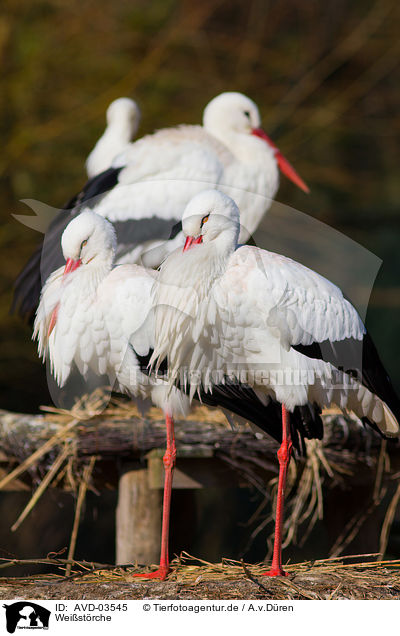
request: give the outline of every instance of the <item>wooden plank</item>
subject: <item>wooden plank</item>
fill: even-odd
[[[233,487],[248,486],[243,479],[240,478],[237,472],[233,470],[225,463],[217,458],[211,457],[187,457],[180,458],[178,451],[177,461],[177,465],[174,471],[173,484],[173,489],[198,489],[212,487],[222,487],[228,485]],[[162,459],[155,453],[152,452],[148,454],[148,484],[150,489],[162,489],[164,485],[164,469]]]
[[[163,489],[164,483],[164,468],[162,459],[158,457],[150,457],[148,460],[148,486],[150,490]],[[203,488],[203,485],[197,480],[185,473],[177,467],[174,469],[172,489],[198,489]]]
[[[118,503],[116,513],[116,564],[136,563],[145,564],[157,563],[159,559],[161,526],[162,491],[155,489],[151,490],[148,485],[147,469],[140,465],[128,464],[123,467],[119,480]]]

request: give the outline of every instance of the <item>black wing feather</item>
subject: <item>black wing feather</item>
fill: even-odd
[[[390,378],[383,365],[371,336],[366,332],[362,340],[351,338],[333,342],[326,340],[320,343],[315,342],[310,345],[296,345],[292,348],[309,358],[320,359],[329,362],[335,367],[342,370],[349,375],[356,377],[370,391],[381,399],[390,409],[400,423],[400,402]],[[365,422],[369,423],[374,429],[378,430],[376,426],[365,417]]]
[[[270,398],[269,402],[265,405],[250,386],[239,383],[226,382],[226,384],[214,385],[212,393],[201,391],[199,399],[203,403],[209,406],[225,408],[251,422],[278,442],[282,443],[282,407],[280,403]],[[292,443],[300,454],[305,454],[304,438],[310,439],[314,438],[323,439],[323,424],[320,415],[321,409],[316,405],[310,403],[303,407],[296,407],[290,415],[290,422]]]
[[[282,431],[281,404],[271,398],[266,406],[260,399],[253,389],[245,384],[226,378],[224,383],[214,385],[211,393],[201,389],[199,395],[195,394],[195,398],[207,406],[224,408],[249,421],[274,438],[280,444],[282,440]],[[293,445],[302,455],[305,451],[304,438],[314,438],[323,439],[323,424],[320,416],[321,410],[316,404],[309,404],[305,406],[295,408],[294,412],[290,414],[291,433]],[[153,351],[151,348],[146,356],[139,356],[135,351],[142,373],[149,374],[148,364]],[[160,377],[168,374],[168,367],[166,359],[161,362],[158,373]],[[189,387],[180,388],[178,383],[178,387],[187,393],[189,392]]]

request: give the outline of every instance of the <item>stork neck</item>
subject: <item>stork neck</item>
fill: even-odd
[[[159,284],[154,287],[155,294],[154,305],[156,309],[154,351],[150,364],[168,358],[171,387],[182,367],[182,353],[185,348],[185,343],[192,342],[195,333],[202,324],[209,309],[215,308],[213,288],[226,270],[229,258],[236,249],[237,231],[224,231],[215,240],[195,246],[186,252],[177,251],[169,256],[160,268]]]
[[[229,257],[231,253],[217,251],[212,249],[210,245],[205,245],[203,248],[203,258],[201,274],[194,286],[199,294],[199,300],[207,298],[210,291],[215,282],[222,276],[226,268]]]
[[[103,258],[97,263],[95,259],[91,262],[78,268],[73,274],[74,278],[74,284],[78,287],[79,285],[80,290],[86,294],[95,293],[99,285],[109,273],[111,271],[113,263],[113,258],[111,254],[108,258]]]
[[[113,137],[117,136],[119,138],[126,140],[127,144],[131,140],[132,134],[132,129],[133,127],[131,123],[126,121],[122,121],[119,119],[114,119],[109,125],[104,134],[104,136],[109,137]]]
[[[219,277],[223,275],[227,265],[228,260],[236,247],[236,235],[232,232],[224,232],[214,241],[196,246],[183,253],[180,249],[169,256],[161,267],[159,281],[163,288],[173,285],[172,289],[190,290],[190,294],[197,298],[197,302],[202,302],[207,299],[213,285]],[[164,298],[163,302],[168,303],[168,299]]]
[[[275,150],[263,140],[249,133],[242,133],[222,128],[217,130],[210,131],[213,136],[217,137],[232,153],[239,162],[246,164],[256,164],[259,166],[261,162],[265,163],[270,161],[275,163]],[[265,170],[268,170],[268,166],[266,166]]]

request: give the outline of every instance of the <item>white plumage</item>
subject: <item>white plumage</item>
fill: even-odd
[[[232,196],[243,210],[242,219],[241,241],[245,242],[257,227],[262,217],[271,204],[279,185],[279,164],[290,178],[296,178],[295,172],[287,169],[289,164],[279,162],[284,158],[260,129],[261,119],[256,103],[240,93],[231,92],[222,94],[212,100],[204,110],[203,126],[180,126],[176,128],[164,129],[130,144],[111,164],[116,168],[121,168],[117,184],[95,205],[96,212],[114,222],[139,221],[146,218],[151,223],[158,219],[161,223],[180,220],[186,204],[195,194],[209,187],[216,187]],[[169,244],[161,235],[158,241],[156,225],[155,234],[150,240],[141,241],[138,233],[139,244],[118,262],[138,262],[146,254],[145,264],[151,266],[158,265],[182,240],[181,235]],[[305,185],[298,177],[297,184],[306,189]]]
[[[52,371],[60,387],[64,386],[75,364],[81,374],[86,377],[90,369],[97,376],[108,375],[111,387],[131,395],[150,399],[170,415],[185,414],[188,409],[188,398],[178,391],[169,395],[167,382],[142,374],[136,355],[147,356],[153,343],[153,318],[151,310],[151,289],[154,282],[153,276],[143,268],[136,265],[124,265],[113,268],[116,242],[114,231],[110,223],[91,211],[86,211],[70,223],[62,237],[63,252],[68,263],[68,258],[77,268],[65,275],[63,267],[52,274],[43,288],[34,326],[34,338],[38,339],[39,354],[44,358],[49,358]]]
[[[111,166],[112,161],[116,155],[122,152],[133,139],[137,132],[139,126],[141,114],[138,106],[135,101],[129,98],[123,97],[115,100],[109,105],[106,115],[107,125],[106,129],[93,148],[86,161],[86,168],[89,179],[96,176]]]
[[[345,348],[358,342],[361,346],[366,334],[364,325],[353,306],[344,298],[339,288],[313,271],[283,256],[249,246],[237,247],[239,212],[234,202],[219,191],[208,191],[197,195],[186,208],[182,222],[185,235],[203,241],[185,251],[177,251],[166,260],[161,269],[160,285],[155,288],[156,320],[156,341],[152,362],[167,358],[173,379],[184,374],[191,387],[191,396],[200,386],[211,392],[216,378],[226,377],[249,382],[266,401],[271,397],[280,402],[291,412],[297,406],[317,403],[321,408],[334,404],[374,423],[387,435],[398,435],[399,425],[384,395],[377,395],[371,386],[365,386],[361,378],[355,379],[345,370],[361,368],[361,359],[351,360],[354,365],[341,370],[330,361],[306,354],[308,347],[329,343],[331,351],[343,343]]]
[[[155,321],[155,346],[151,361],[155,367],[166,358],[168,362],[171,389],[177,381],[180,387],[189,387],[191,398],[200,390],[212,394],[216,385],[225,381],[238,387],[245,385],[254,391],[254,398],[267,404],[282,403],[281,445],[277,453],[279,464],[273,559],[266,576],[287,576],[282,566],[282,526],[287,469],[296,435],[321,438],[323,433],[319,410],[333,404],[346,411],[352,411],[365,422],[377,427],[384,436],[399,435],[400,403],[359,315],[335,285],[304,266],[282,256],[256,248],[238,245],[240,225],[238,208],[234,201],[218,190],[202,191],[190,201],[183,215],[182,225],[186,240],[183,252],[179,250],[169,256],[161,267],[159,283],[154,289]],[[267,418],[262,428],[277,438],[273,423]]]
[[[90,369],[97,376],[107,375],[111,386],[133,396],[149,398],[164,410],[167,430],[167,448],[164,458],[165,476],[160,565],[157,570],[146,577],[165,579],[169,572],[168,533],[172,478],[176,454],[173,430],[173,415],[186,413],[189,406],[188,398],[177,389],[170,391],[167,382],[142,373],[137,356],[149,354],[154,332],[151,308],[151,290],[154,280],[151,274],[137,265],[124,265],[113,268],[117,237],[110,223],[92,211],[85,211],[68,224],[62,236],[62,249],[67,264],[51,275],[43,288],[34,326],[34,338],[38,338],[38,349],[43,358],[49,357],[52,371],[59,385],[63,387],[75,365],[85,378]]]
[[[28,315],[36,309],[41,282],[39,266],[44,280],[63,263],[59,247],[61,233],[72,218],[89,208],[113,222],[117,235],[116,263],[138,263],[150,267],[158,267],[168,254],[184,243],[180,223],[185,206],[194,195],[205,189],[218,188],[232,196],[242,209],[240,241],[246,242],[271,204],[279,185],[279,168],[302,189],[308,191],[305,184],[260,127],[260,116],[256,103],[240,93],[231,92],[218,95],[204,109],[203,126],[183,126],[161,130],[129,144],[121,154],[114,159],[111,168],[89,180],[81,192],[71,200],[50,225],[41,252],[36,252],[21,273],[15,285],[14,306],[19,306],[21,314]],[[106,130],[104,145],[109,144]]]
[[[62,236],[62,249],[67,265],[52,274],[43,289],[34,328],[41,355],[50,358],[52,370],[60,386],[64,385],[75,364],[84,377],[91,369],[96,375],[108,375],[110,384],[135,396],[150,397],[166,414],[167,448],[164,458],[165,473],[164,500],[160,566],[155,572],[138,576],[165,579],[169,572],[168,537],[172,476],[176,454],[172,415],[189,411],[190,399],[181,392],[189,386],[191,399],[196,394],[207,403],[226,406],[243,415],[242,403],[253,412],[253,420],[278,439],[274,410],[277,401],[282,403],[282,442],[278,455],[280,465],[274,553],[270,576],[283,576],[281,553],[281,534],[285,480],[292,444],[288,412],[293,412],[294,430],[307,437],[320,437],[318,408],[333,404],[353,412],[388,436],[398,435],[399,402],[358,314],[336,286],[309,269],[285,257],[248,246],[238,247],[240,224],[238,207],[230,197],[216,190],[207,190],[196,195],[189,203],[181,219],[186,245],[169,256],[158,274],[135,265],[113,266],[116,247],[116,235],[110,223],[92,211],[83,212],[69,224]],[[369,356],[359,378],[352,377],[357,364],[340,368],[337,347],[351,348],[356,343],[364,343]],[[138,356],[149,356],[154,347],[151,361],[157,365],[167,357],[170,378],[164,379],[143,373],[139,365]],[[304,406],[318,409],[312,422],[301,422]],[[326,358],[317,354],[315,344],[323,350],[328,345]]]
[[[169,574],[168,537],[172,477],[176,454],[173,418],[175,414],[187,414],[190,399],[176,387],[171,387],[167,380],[143,373],[139,364],[139,357],[149,358],[154,342],[153,286],[157,284],[157,273],[135,265],[113,266],[116,246],[116,235],[110,223],[92,211],[86,211],[70,222],[62,235],[62,249],[66,265],[51,274],[42,290],[40,303],[36,315],[33,338],[37,338],[39,353],[44,359],[49,357],[51,369],[60,387],[64,386],[75,366],[85,378],[90,370],[97,376],[108,375],[108,385],[137,397],[149,398],[164,410],[167,434],[167,448],[164,457],[165,477],[160,566],[156,571],[142,576],[163,579]],[[249,420],[264,422],[267,416],[275,417],[275,409],[267,410],[257,397],[247,390],[241,393],[236,389],[232,392],[225,386],[216,388],[212,397],[199,395],[211,406],[223,405],[243,417],[249,412]]]

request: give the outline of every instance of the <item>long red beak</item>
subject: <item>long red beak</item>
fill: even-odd
[[[311,192],[308,187],[298,174],[293,167],[280,151],[278,147],[274,143],[268,136],[262,128],[255,128],[252,130],[252,134],[263,139],[263,140],[267,142],[269,146],[275,149],[275,156],[279,167],[281,171],[285,175],[302,190],[307,193]]]
[[[82,261],[79,259],[75,260],[68,258],[66,262],[65,268],[63,274],[63,278],[69,273],[70,273],[77,269],[81,265]],[[48,330],[47,337],[49,338],[56,324],[57,320],[59,307],[59,302],[53,310],[50,320]]]
[[[185,244],[183,250],[183,252],[187,251],[189,248],[196,244],[198,244],[202,243],[202,237],[200,234],[200,236],[196,238],[189,236],[186,239]]]
[[[75,270],[80,266],[82,262],[81,259],[73,260],[72,258],[68,258],[66,262],[65,268],[63,274],[63,278],[67,274],[74,271]]]

